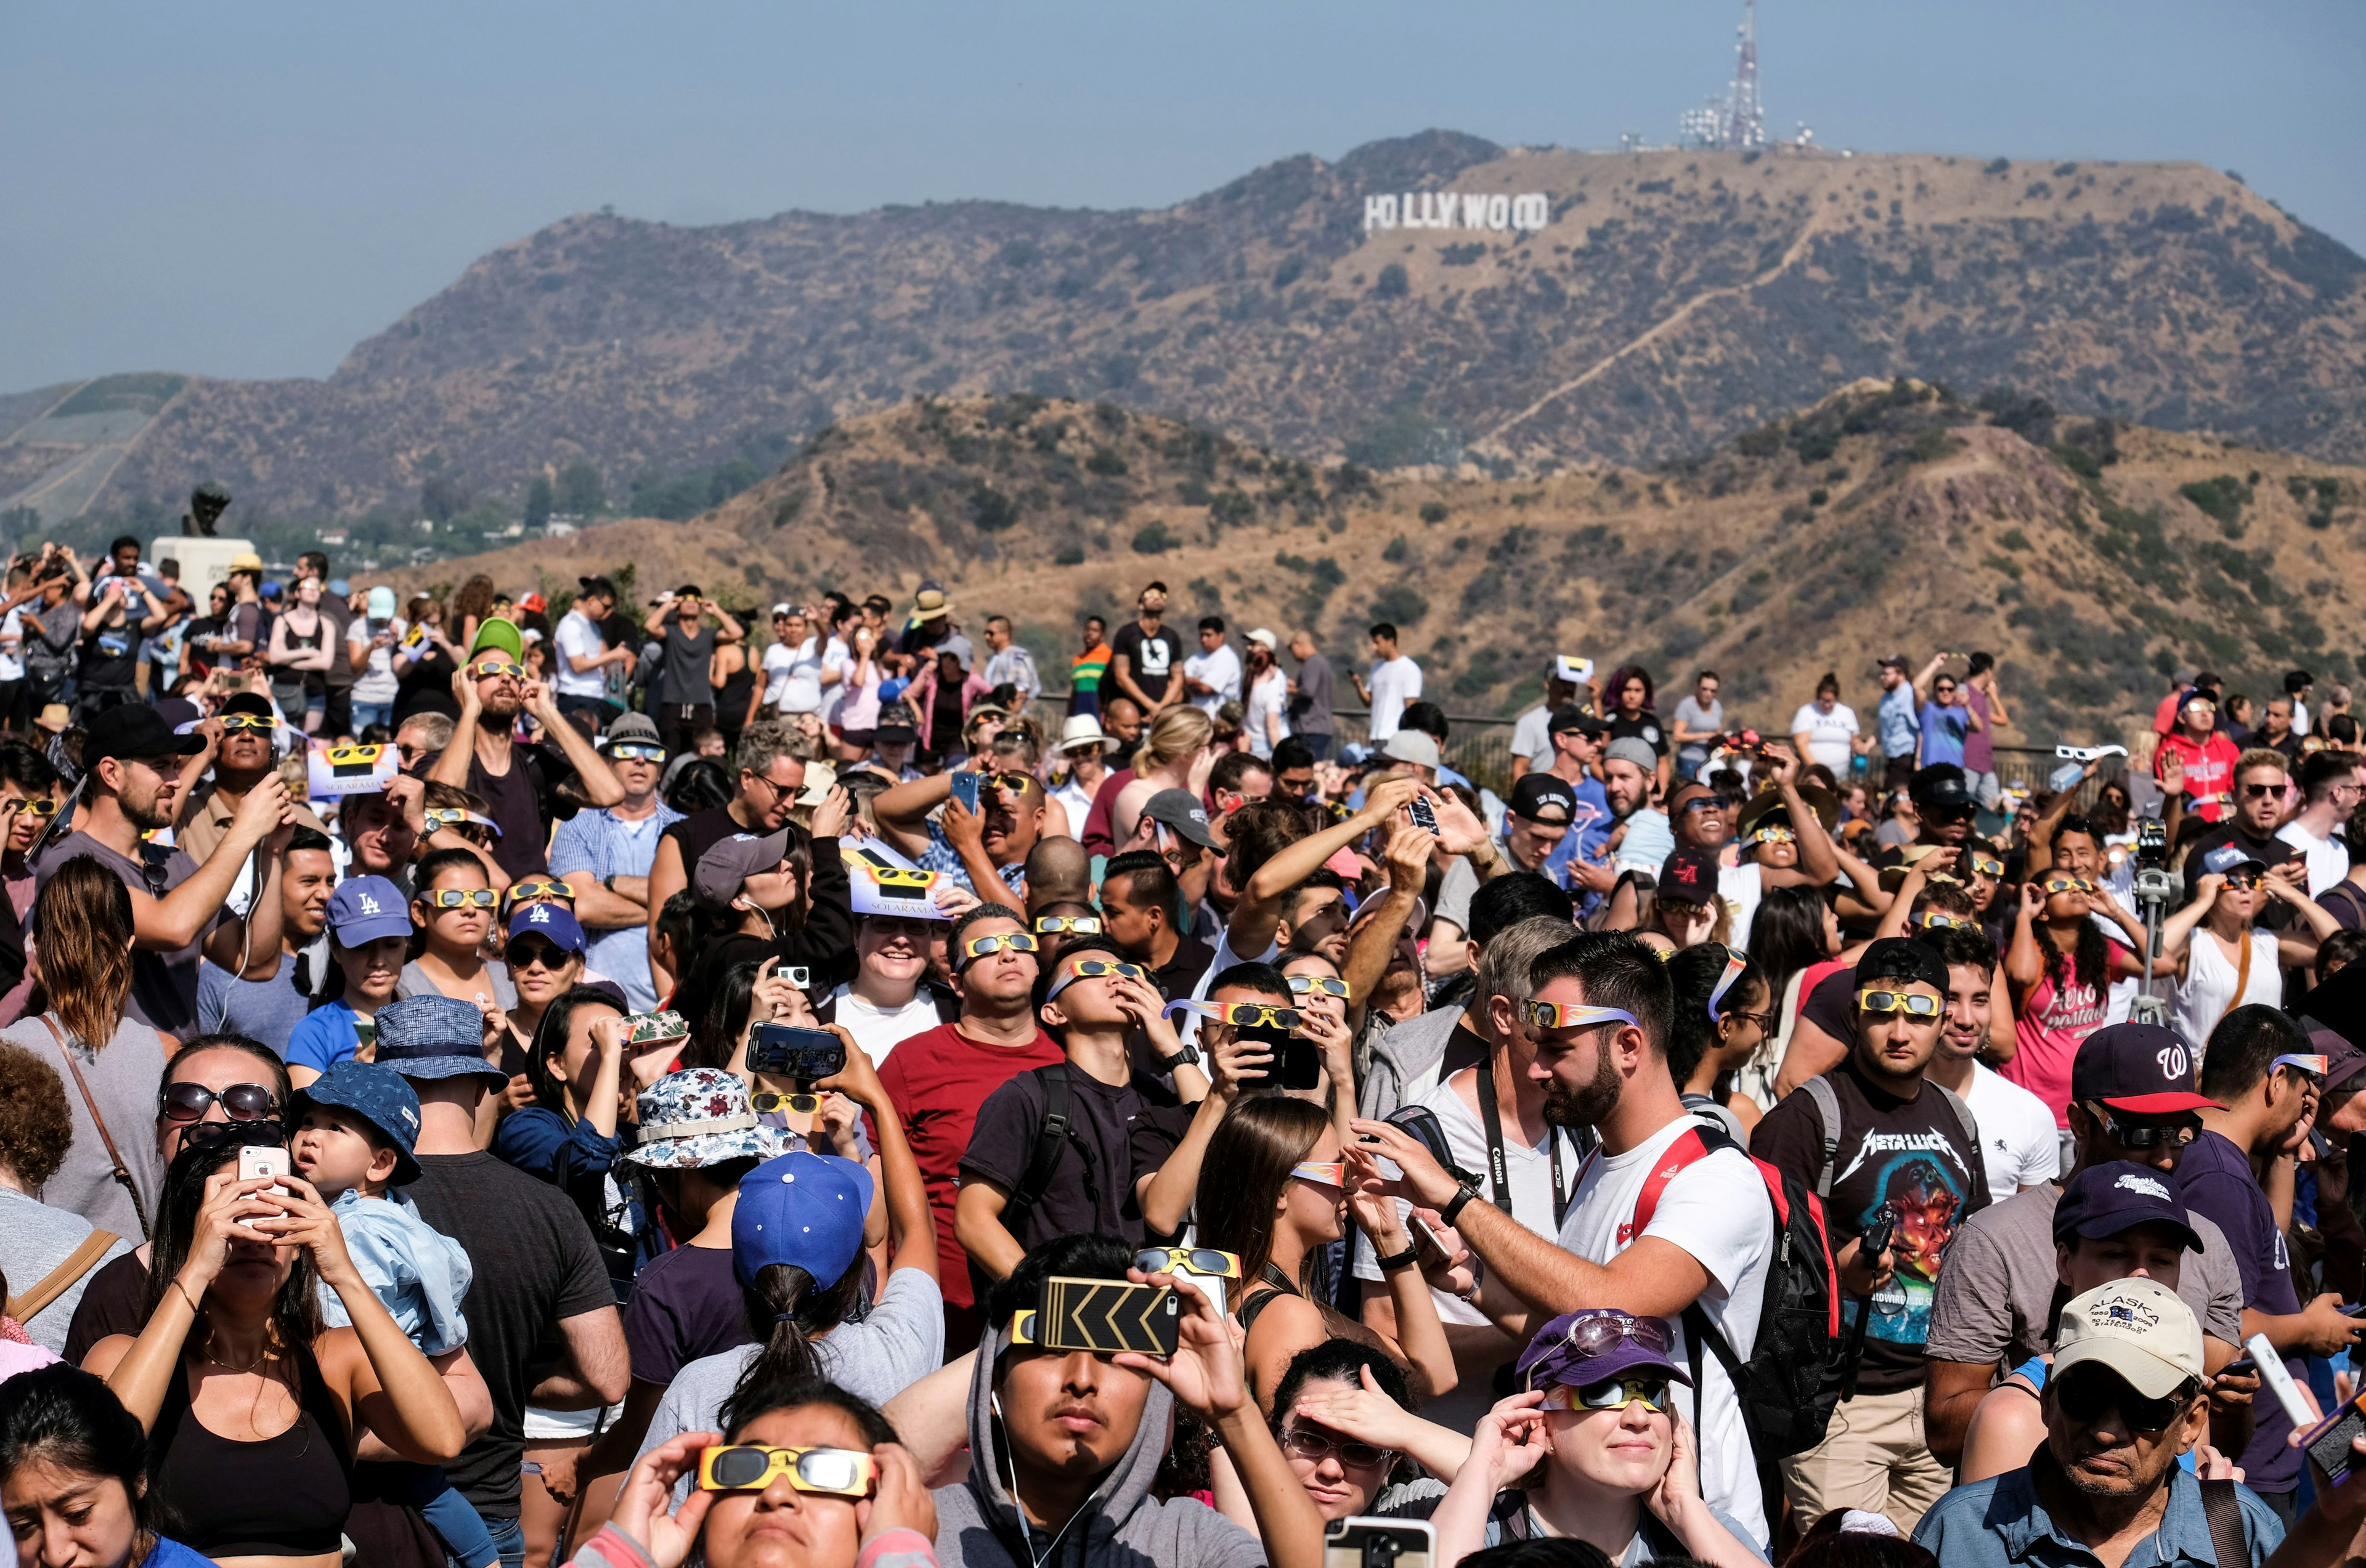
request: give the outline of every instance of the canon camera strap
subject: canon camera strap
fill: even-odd
[[[1508,1161],[1496,1097],[1496,1088],[1491,1057],[1482,1057],[1476,1066],[1478,1091],[1488,1149],[1489,1175],[1493,1201],[1506,1215],[1514,1212],[1508,1177]],[[1553,1196],[1554,1222],[1557,1229],[1564,1219],[1568,1201],[1565,1189],[1560,1129],[1548,1123],[1548,1143]]]

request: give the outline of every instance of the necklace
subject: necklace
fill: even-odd
[[[271,1351],[267,1339],[258,1356],[251,1362],[243,1366],[236,1365],[221,1359],[213,1352],[212,1338],[209,1333],[204,1355],[207,1361],[221,1369],[242,1374],[254,1371],[270,1358]]]

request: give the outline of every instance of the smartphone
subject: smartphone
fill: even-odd
[[[2302,1444],[2316,1465],[2324,1471],[2329,1483],[2338,1485],[2360,1461],[2350,1446],[2352,1438],[2366,1429],[2366,1417],[2360,1415],[2362,1393],[2338,1406],[2302,1438]]]
[[[1293,1034],[1283,1038],[1279,1046],[1277,1069],[1279,1077],[1271,1080],[1286,1090],[1313,1090],[1321,1084],[1322,1065],[1320,1049],[1313,1040]]]
[[[242,1181],[264,1178],[276,1178],[286,1176],[293,1168],[287,1148],[276,1145],[247,1145],[241,1148],[239,1162],[239,1179]]]
[[[224,689],[232,692],[244,692],[247,687],[247,676],[242,672],[232,672],[225,675],[223,682]]]
[[[353,1021],[357,1042],[357,1058],[366,1061],[374,1060],[376,1028],[375,1019],[357,1017]]]
[[[2257,1371],[2257,1364],[2249,1355],[2239,1356],[2220,1368],[2215,1376],[2222,1377],[2233,1376],[2237,1377],[2255,1375]]]
[[[748,1067],[753,1074],[810,1083],[836,1076],[845,1068],[846,1061],[844,1043],[834,1032],[767,1022],[757,1025],[748,1047]]]
[[[1425,796],[1415,796],[1406,805],[1407,815],[1414,824],[1435,837],[1442,837],[1442,832],[1430,802]]]
[[[628,1026],[627,1043],[637,1046],[665,1040],[687,1037],[689,1032],[686,1021],[681,1013],[670,1011],[628,1014],[625,1021]]]
[[[1148,1356],[1171,1357],[1178,1341],[1180,1303],[1173,1290],[1099,1278],[1054,1277],[1046,1279],[1034,1324],[1036,1344],[1045,1348],[1106,1354],[1127,1351]]]
[[[1454,1255],[1430,1225],[1417,1215],[1411,1215],[1409,1219],[1409,1226],[1414,1237],[1417,1247],[1425,1247],[1442,1262],[1450,1262]]]
[[[974,814],[980,809],[980,774],[969,772],[958,772],[949,775],[952,795],[968,811]]]
[[[1436,1530],[1429,1521],[1367,1517],[1351,1517],[1329,1522],[1325,1527],[1324,1568],[1430,1568],[1436,1554]]]

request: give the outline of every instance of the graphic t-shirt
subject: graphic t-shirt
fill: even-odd
[[[1670,749],[1667,732],[1662,729],[1657,715],[1648,709],[1631,717],[1622,715],[1613,716],[1608,725],[1607,735],[1613,739],[1632,738],[1639,739],[1651,748],[1656,755],[1665,756]]]
[[[1889,1393],[1921,1386],[1932,1299],[1945,1256],[1965,1219],[1989,1203],[1984,1163],[1941,1091],[1925,1082],[1912,1099],[1900,1099],[1865,1076],[1853,1055],[1823,1077],[1836,1092],[1840,1112],[1840,1138],[1826,1213],[1834,1253],[1887,1214],[1894,1223],[1890,1250],[1896,1266],[1890,1281],[1873,1297],[1858,1386],[1859,1393]],[[1769,1111],[1752,1134],[1752,1152],[1814,1190],[1820,1175],[1824,1130],[1813,1096],[1795,1092]],[[1852,1297],[1843,1309],[1850,1318],[1865,1306]]]
[[[1791,733],[1809,737],[1805,746],[1810,761],[1823,764],[1843,782],[1850,773],[1853,743],[1861,731],[1857,716],[1848,705],[1836,704],[1828,714],[1812,703],[1799,707],[1791,722]]]
[[[2248,1155],[2222,1134],[2205,1129],[2180,1160],[2177,1173],[2188,1209],[2214,1222],[2230,1245],[2241,1280],[2245,1307],[2270,1315],[2295,1315],[2302,1310],[2283,1234],[2268,1199],[2254,1176]],[[2297,1488],[2301,1453],[2286,1444],[2292,1425],[2276,1400],[2255,1400],[2253,1435],[2241,1458],[2248,1485],[2260,1492],[2289,1493]],[[2284,1365],[2297,1382],[2307,1380],[2304,1359],[2287,1356]]]
[[[1127,660],[1128,671],[1135,686],[1154,700],[1163,699],[1170,683],[1177,677],[1175,668],[1177,644],[1174,635],[1162,627],[1158,632],[1144,634],[1138,622],[1121,626],[1111,641],[1111,665],[1100,682],[1100,697],[1104,706],[1115,698],[1128,694],[1116,682],[1115,659],[1121,655]]]
[[[2223,732],[2214,731],[2203,743],[2197,744],[2180,731],[2163,736],[2156,755],[2153,776],[2161,777],[2163,761],[2174,752],[2182,765],[2182,787],[2190,810],[2214,824],[2226,820],[2232,814],[2236,767],[2239,755],[2238,747]]]
[[[1688,1165],[1666,1183],[1640,1235],[1678,1246],[1706,1269],[1710,1280],[1696,1303],[1721,1337],[1741,1355],[1754,1343],[1774,1239],[1773,1209],[1763,1178],[1739,1150],[1718,1147]],[[1577,1182],[1559,1238],[1562,1247],[1590,1261],[1606,1266],[1637,1238],[1634,1223],[1645,1183],[1662,1164],[1673,1144],[1706,1122],[1689,1114],[1671,1122],[1645,1141],[1616,1156],[1593,1156]],[[1689,1403],[1699,1449],[1699,1482],[1707,1503],[1742,1522],[1763,1552],[1769,1538],[1754,1458],[1737,1395],[1717,1358],[1703,1348],[1701,1385]],[[1672,1317],[1676,1363],[1689,1365],[1684,1325]]]
[[[2105,1021],[2107,987],[2070,978],[2072,966],[2068,954],[2064,956],[2065,985],[2058,989],[2051,975],[2043,976],[2022,1002],[2015,1017],[2016,1054],[2001,1069],[2003,1077],[2035,1094],[2053,1113],[2057,1129],[2067,1128],[2067,1113],[2072,1065],[2079,1044]],[[2111,943],[2108,952],[2126,951]]]

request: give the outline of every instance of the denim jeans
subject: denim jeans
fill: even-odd
[[[501,1568],[523,1568],[525,1549],[521,1517],[513,1516],[505,1518],[487,1517],[482,1521],[500,1556]]]
[[[352,732],[358,737],[361,730],[373,724],[385,725],[391,728],[394,707],[394,702],[375,703],[355,700],[351,704]]]

